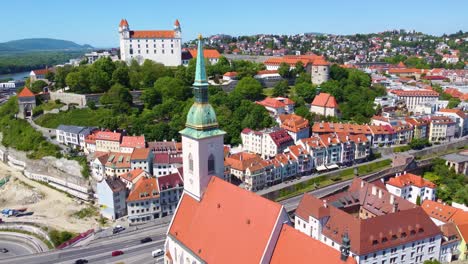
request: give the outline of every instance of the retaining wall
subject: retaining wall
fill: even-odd
[[[4,222],[0,224],[0,230],[5,229],[10,229],[26,231],[32,233],[33,233],[43,238],[53,244],[47,232],[39,227],[30,224],[25,222]]]

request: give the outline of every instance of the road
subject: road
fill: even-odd
[[[14,257],[27,255],[36,253],[48,250],[46,246],[40,241],[34,237],[24,234],[20,233],[8,232],[0,232],[0,248],[4,248],[9,251],[6,253],[0,253],[0,260]]]
[[[73,263],[78,259],[87,259],[91,263],[109,263],[124,262],[125,264],[132,263],[154,263],[155,259],[150,256],[152,251],[159,248],[163,249],[168,227],[168,223],[162,225],[149,227],[136,231],[119,234],[113,236],[95,240],[90,242],[88,246],[74,247],[62,250],[56,250],[48,252],[25,256],[21,256],[5,259],[0,259],[0,263],[11,264],[17,263],[24,264],[68,263]],[[124,254],[117,257],[112,257],[111,252],[116,250],[122,250]],[[141,244],[140,240],[146,237],[151,237],[153,241],[145,244]],[[162,263],[162,257],[158,261]]]

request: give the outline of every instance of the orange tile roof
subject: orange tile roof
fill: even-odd
[[[205,49],[203,50],[204,54],[204,57],[207,58],[220,58],[221,56],[219,52],[215,49]],[[197,49],[190,49],[187,51],[189,51],[193,59],[197,57]]]
[[[197,201],[185,192],[182,197],[172,223],[167,234],[189,249],[207,263],[260,263],[272,235],[272,231],[277,223],[280,214],[284,212],[281,205],[238,187],[213,176],[210,180],[201,201]],[[196,222],[196,228],[193,227]]]
[[[133,189],[130,193],[127,199],[127,202],[146,200],[159,198],[160,194],[159,195],[160,192],[158,184],[157,179],[152,177],[141,177],[135,185]]]
[[[234,77],[238,75],[238,73],[236,72],[227,72],[222,76],[230,77]]]
[[[451,109],[443,108],[445,109],[440,109],[439,112],[448,113],[452,113],[456,114],[460,117],[464,119],[465,118],[467,117],[465,113],[462,110],[458,109]]]
[[[436,185],[430,181],[423,178],[423,177],[409,173],[407,173],[402,175],[390,178],[387,182],[387,184],[401,188],[408,186],[415,186],[421,188],[425,187],[432,188],[436,188]]]
[[[230,156],[225,159],[225,165],[227,165],[236,170],[243,171],[244,171],[250,166],[254,163],[257,163],[261,161],[261,159],[258,155],[245,152],[239,152],[241,153],[237,153]]]
[[[175,32],[172,30],[141,30],[139,31],[130,31],[130,38],[174,38],[175,36]]]
[[[257,74],[257,75],[270,74],[276,74],[280,73],[276,70],[260,70],[262,71],[258,71]]]
[[[151,152],[152,151],[148,148],[137,148],[135,149],[134,149],[131,155],[131,159],[134,160],[144,160],[148,159],[149,156]]]
[[[302,117],[295,114],[284,114],[279,116],[279,118],[281,122],[281,127],[289,131],[295,132],[296,133],[303,129],[308,128],[309,128],[309,121],[306,119]]]
[[[328,65],[328,62],[326,62],[323,56],[319,56],[314,54],[310,55],[288,55],[281,57],[275,57],[267,59],[264,63],[266,65],[280,65],[281,63],[285,63],[290,65],[290,66],[294,67],[297,62],[301,61],[302,63],[305,67],[309,64],[313,64],[316,60],[317,62],[316,66],[317,65]]]
[[[120,142],[121,137],[121,133],[116,132],[104,131],[98,131],[96,134],[96,140],[114,141],[118,141]]]
[[[143,136],[123,136],[122,139],[122,143],[121,141],[120,147],[141,148],[143,148],[146,146],[145,137]]]
[[[142,169],[135,169],[126,173],[119,175],[119,177],[124,179],[130,182],[133,182],[136,178],[142,174],[146,174],[146,172]]]
[[[127,26],[128,27],[129,26],[127,20],[125,19],[121,19],[119,26],[120,27]]]
[[[409,73],[415,73],[419,74],[424,72],[424,70],[423,69],[409,68],[392,68],[388,70],[389,75],[390,74],[394,74]]]
[[[431,123],[440,124],[454,124],[455,122],[455,121],[448,117],[444,116],[431,116],[430,121],[431,119]]]
[[[315,133],[323,133],[344,132],[350,134],[368,134],[368,135],[372,134],[372,132],[371,128],[367,125],[362,125],[346,123],[342,123],[322,122],[316,122],[312,127],[312,132]]]
[[[33,70],[34,74],[37,75],[43,75],[47,74],[50,70],[46,68],[47,69],[41,69]]]
[[[338,104],[334,96],[331,95],[327,93],[320,93],[319,95],[315,96],[314,101],[313,99],[312,105],[316,106],[332,108],[338,108]]]
[[[435,91],[431,90],[421,89],[417,90],[392,90],[391,92],[397,95],[398,96],[402,96],[406,97],[413,96],[421,96],[438,97],[439,95],[439,93]]]
[[[279,108],[283,108],[287,105],[286,104],[282,102],[277,100],[274,98],[273,98],[268,97],[261,101],[257,101],[256,103],[262,105],[266,107]]]
[[[312,238],[301,232],[286,224],[283,224],[279,237],[272,255],[271,264],[278,264],[289,263],[300,264],[302,263],[307,264],[311,263],[336,264],[353,264],[357,263],[356,260],[349,256],[345,262],[341,260],[341,253],[333,248],[317,240]]]
[[[106,167],[115,168],[129,168],[131,167],[130,163],[131,155],[130,153],[110,152],[109,151],[108,158],[105,165]]]
[[[453,216],[459,209],[453,207],[449,205],[444,204],[434,201],[428,200],[424,200],[421,206],[426,213],[427,214],[431,217],[439,220],[443,222],[449,222]]]
[[[33,97],[35,96],[28,87],[24,87],[18,95],[18,97]]]

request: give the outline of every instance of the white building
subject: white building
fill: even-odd
[[[135,59],[141,64],[147,59],[163,64],[166,66],[176,66],[181,65],[182,61],[181,56],[182,51],[181,47],[182,43],[181,30],[180,24],[178,20],[175,21],[174,30],[131,30],[127,21],[128,20],[122,19],[119,25],[120,43],[120,56],[122,61],[129,62]]]
[[[311,104],[310,108],[310,112],[318,115],[327,116],[338,117],[339,115],[339,107],[335,97],[327,93],[321,93],[316,96],[315,97]]]
[[[436,91],[423,89],[419,89],[417,90],[393,90],[392,93],[396,95],[399,100],[404,100],[407,108],[409,112],[416,112],[417,108],[423,106],[427,104],[432,105],[438,100],[439,95]]]
[[[70,146],[74,148],[78,148],[83,149],[85,148],[85,139],[95,128],[82,127],[78,126],[63,125],[59,125],[56,130],[56,139],[59,143]]]
[[[277,127],[273,127],[259,131],[256,131],[246,128],[241,132],[241,135],[243,150],[261,155],[263,159],[264,158],[274,157],[276,155],[283,152],[288,146],[294,145],[294,140],[288,133],[285,129]]]
[[[126,190],[125,185],[119,178],[110,177],[97,183],[97,193],[98,201],[99,205],[102,205],[101,210],[101,215],[107,218],[114,220],[122,217],[127,214],[125,201],[126,197]]]
[[[458,109],[451,109],[443,108],[445,109],[441,109],[435,114],[449,117],[456,122],[457,127],[455,135],[456,137],[460,137],[464,136],[468,134],[468,116],[462,111]]]
[[[439,142],[437,143],[449,142],[454,139],[456,131],[456,122],[449,117],[441,116],[433,116],[430,118],[429,133],[429,141],[432,143]]]
[[[86,57],[88,64],[92,64],[96,61],[102,58],[111,58],[112,61],[114,61],[118,60],[118,56],[116,55],[114,55],[108,51],[92,51],[94,52],[86,53],[84,56]]]
[[[402,174],[398,173],[396,176],[389,179],[386,184],[386,187],[389,192],[395,195],[403,198],[415,204],[417,203],[418,196],[420,199],[420,203],[426,200],[430,200],[434,201],[436,198],[436,185],[420,176],[409,173]]]
[[[264,106],[271,116],[276,117],[279,115],[284,114],[293,114],[294,112],[294,102],[288,98],[280,97],[273,98],[269,97],[268,97],[264,99],[265,100],[255,102],[258,104]]]

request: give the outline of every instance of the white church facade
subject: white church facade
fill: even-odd
[[[181,56],[182,50],[182,41],[180,24],[178,20],[175,21],[173,30],[130,30],[130,29],[127,19],[122,19],[119,25],[120,45],[120,59],[128,63],[133,60],[137,61],[141,64],[147,59],[151,60],[155,62],[164,64],[166,66],[178,66],[182,64]]]

